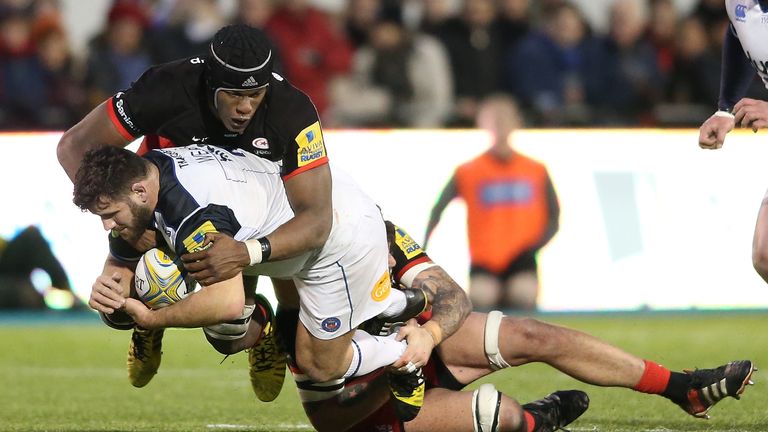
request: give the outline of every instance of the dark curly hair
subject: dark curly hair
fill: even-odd
[[[131,185],[148,174],[147,162],[139,156],[128,150],[110,146],[100,148],[88,151],[85,155],[75,177],[73,199],[74,204],[84,211],[93,208],[102,197],[115,198],[128,194]]]

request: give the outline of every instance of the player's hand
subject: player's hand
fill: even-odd
[[[181,256],[185,268],[194,279],[204,286],[208,286],[212,284],[233,278],[251,263],[245,243],[238,241],[225,234],[219,233],[206,233],[203,245],[204,249],[193,253],[185,254]]]
[[[731,131],[735,125],[735,120],[729,117],[713,114],[704,122],[700,128],[699,142],[699,146],[704,149],[718,149],[722,147],[727,133]]]
[[[120,284],[120,273],[114,273],[110,276],[102,275],[96,278],[96,282],[91,285],[91,295],[87,305],[98,311],[106,314],[110,314],[121,308],[125,302],[125,297],[123,294],[123,288]]]
[[[427,364],[434,347],[434,340],[429,332],[421,327],[414,319],[410,319],[407,324],[399,329],[396,340],[406,340],[408,345],[403,355],[392,366],[397,368],[405,366],[410,362],[416,367],[422,367]]]
[[[152,310],[147,307],[144,303],[139,300],[132,298],[125,298],[124,311],[131,316],[137,325],[145,329],[153,329],[155,327],[152,321]]]
[[[735,119],[734,118],[735,123],[742,127],[746,127],[751,128],[755,133],[760,128],[768,127],[768,102],[749,98],[742,98],[734,107],[733,111]]]

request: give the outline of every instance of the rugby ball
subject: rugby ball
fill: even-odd
[[[195,291],[196,283],[186,272],[178,259],[157,248],[153,248],[145,253],[138,262],[135,273],[135,289],[139,299],[152,309],[158,309],[175,303]]]

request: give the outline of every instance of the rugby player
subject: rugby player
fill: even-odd
[[[89,305],[107,316],[123,309],[138,326],[150,330],[171,327],[205,327],[206,334],[220,341],[213,346],[227,354],[243,349],[240,339],[246,336],[252,310],[245,305],[243,275],[266,275],[295,282],[300,300],[300,323],[297,327],[295,360],[315,382],[322,382],[362,375],[395,362],[406,354],[407,343],[392,337],[372,336],[356,329],[360,323],[378,316],[397,316],[407,305],[406,295],[398,290],[392,293],[387,263],[388,253],[384,223],[378,208],[343,171],[333,170],[333,229],[323,248],[285,260],[255,263],[226,281],[209,285],[175,304],[154,311],[130,296],[130,285],[139,251],[129,249],[149,226],[155,228],[168,248],[177,255],[198,250],[207,232],[221,232],[243,241],[263,237],[294,216],[285,194],[278,164],[237,149],[229,150],[208,145],[191,146],[154,150],[141,157],[127,150],[109,146],[88,151],[75,177],[74,200],[76,205],[101,217],[105,229],[117,234],[110,243],[110,253],[101,276],[94,282]],[[392,392],[416,413],[422,401],[423,383],[416,382],[409,391]],[[322,362],[333,363],[333,369],[318,367]],[[404,376],[421,373],[412,368]]]
[[[93,110],[62,136],[57,149],[58,159],[72,181],[87,150],[105,146],[123,147],[138,137],[145,136],[139,154],[153,148],[214,142],[218,145],[237,148],[281,164],[280,172],[294,216],[263,238],[250,240],[251,259],[240,266],[293,257],[323,246],[332,227],[331,196],[331,177],[318,114],[310,99],[273,70],[274,54],[267,36],[260,30],[244,25],[232,25],[219,29],[205,54],[151,67],[129,88],[117,93]],[[263,342],[252,349],[249,356],[252,384],[259,399],[269,401],[278,395],[283,381],[284,361],[274,348],[270,325],[266,326]],[[135,327],[128,355],[129,379],[134,386],[141,387],[150,381],[159,365],[163,333],[161,329],[152,331]],[[218,253],[218,248],[214,245],[192,259],[191,274],[204,269],[210,275],[199,282],[206,285],[232,278],[238,273],[238,268],[229,265],[230,256]],[[260,321],[269,322],[269,304],[253,294],[254,289],[249,285],[246,301],[254,310]],[[154,243],[151,230],[142,244]]]

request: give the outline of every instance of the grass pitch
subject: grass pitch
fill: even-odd
[[[164,356],[160,372],[146,388],[136,389],[129,385],[125,369],[125,357],[130,333],[113,330],[101,325],[97,317],[88,315],[75,321],[34,316],[0,316],[0,431],[301,431],[312,430],[301,409],[293,382],[288,378],[280,396],[274,403],[259,403],[253,395],[248,380],[246,355],[242,353],[225,359],[208,346],[200,330],[169,330],[164,339]],[[694,419],[663,398],[620,389],[589,386],[576,381],[545,365],[528,365],[499,372],[481,381],[494,383],[500,390],[524,403],[558,389],[580,389],[588,392],[592,402],[589,410],[569,429],[576,431],[672,432],[679,431],[768,431],[768,312],[746,313],[660,314],[545,316],[539,318],[594,334],[637,355],[657,361],[674,370],[698,367],[713,367],[736,359],[752,359],[761,370],[753,376],[757,385],[749,387],[741,401],[726,399],[711,410],[709,421]]]

